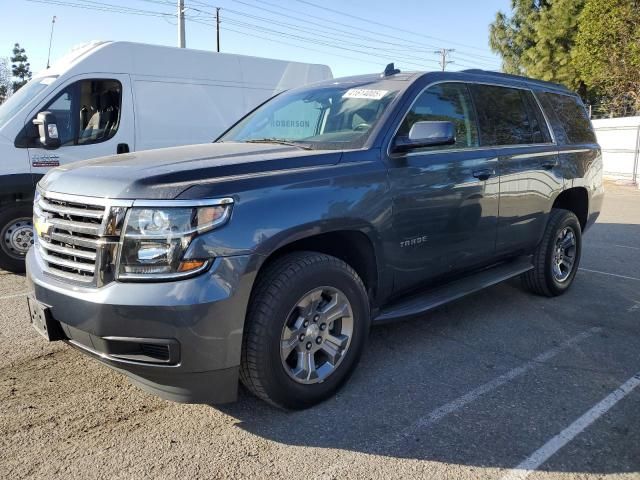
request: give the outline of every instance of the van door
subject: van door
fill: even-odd
[[[389,162],[389,177],[393,194],[393,241],[390,252],[395,271],[395,292],[399,293],[454,271],[467,269],[490,261],[494,255],[498,209],[499,184],[497,159],[492,149],[480,147],[473,105],[465,83],[452,82],[433,85],[421,93],[410,108],[396,133],[396,138],[406,136],[416,121],[451,121],[456,127],[456,144],[422,148],[406,153],[391,154]]]
[[[478,113],[480,130],[483,144],[494,147],[499,159],[500,177],[500,209],[496,249],[497,255],[509,255],[530,252],[542,238],[553,199],[563,187],[562,176],[555,167],[558,162],[558,150],[553,141],[543,115],[532,92],[528,89],[478,84],[470,86]]]
[[[40,111],[49,111],[55,115],[60,144],[57,149],[44,149],[37,138],[32,139],[28,148],[32,172],[36,178],[45,173],[49,168],[81,160],[127,152],[134,149],[134,132],[133,105],[129,75],[94,75],[75,76],[72,82],[63,87],[28,119],[26,128],[31,128],[30,124]]]

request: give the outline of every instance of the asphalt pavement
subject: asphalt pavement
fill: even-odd
[[[581,268],[569,293],[551,300],[525,292],[516,278],[443,307],[419,319],[374,328],[361,363],[350,381],[334,398],[310,410],[294,413],[278,411],[241,390],[239,402],[223,406],[183,405],[161,400],[130,385],[128,379],[61,343],[46,344],[28,324],[25,277],[0,271],[0,477],[10,479],[35,478],[354,478],[559,479],[640,478],[640,189],[608,182],[604,210],[597,224],[585,236]]]

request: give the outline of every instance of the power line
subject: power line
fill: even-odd
[[[397,27],[361,17],[317,4],[308,0],[295,0],[295,1],[320,9],[332,12],[364,22],[390,29],[398,31]],[[487,50],[482,48],[449,40],[420,33],[404,29],[403,30],[404,32],[425,38],[453,44],[476,50]]]
[[[83,4],[60,0],[24,0],[33,3],[49,4],[77,8],[115,13],[129,14],[136,15],[154,17],[160,17],[164,18],[168,17],[175,18],[175,14],[139,9],[135,9],[128,7],[123,7],[116,5],[108,4],[101,2],[89,2],[86,0],[88,4]],[[97,5],[91,5],[95,3]]]
[[[255,28],[261,31],[283,35],[296,39],[303,40],[316,44],[349,51],[371,56],[380,57],[380,51],[368,52],[360,48],[368,49],[375,48],[369,45],[357,44],[343,42],[339,44],[324,40],[309,37],[297,34],[276,30],[251,23],[238,21],[234,19],[226,19],[227,22],[237,26],[241,26]],[[420,67],[424,66],[425,62],[434,62],[434,60],[415,56],[394,54],[393,58],[402,59],[405,63]]]
[[[374,48],[378,51],[382,50],[380,44],[391,45],[383,49],[387,52],[397,54],[398,50],[391,47],[400,47],[401,51],[429,54],[433,48],[439,47],[432,44],[421,44],[396,36],[386,34],[382,39],[379,31],[374,31],[333,20],[328,20],[317,16],[310,17],[309,14],[263,0],[250,0],[262,4],[257,6],[242,0],[229,0],[237,3],[255,9],[302,23],[304,31],[319,31],[308,26],[315,25],[322,28],[321,32],[335,31],[353,38],[374,42],[374,47],[369,46],[366,48]],[[486,57],[491,63],[479,59],[483,55],[471,54],[471,60],[478,65],[483,64],[492,68],[498,68],[499,61],[494,58]],[[289,28],[294,28],[289,24],[284,24],[275,20],[262,17],[252,16],[246,12],[238,12],[225,7],[225,11],[235,13],[246,17],[250,16],[255,19],[260,19],[265,22],[278,23]],[[282,13],[262,6],[263,4],[286,10],[289,13]],[[212,7],[211,4],[198,0],[192,0],[193,3],[204,6]],[[356,30],[356,33],[334,27],[339,25]],[[292,16],[290,13],[298,13],[304,17]],[[375,37],[365,36],[363,32],[375,35]],[[397,40],[403,43],[388,41],[389,38]],[[317,22],[329,22],[329,26]],[[459,55],[465,56],[464,52]]]
[[[244,36],[263,40],[300,49],[307,51],[312,51],[350,60],[358,62],[381,66],[385,64],[384,62],[374,62],[370,60],[338,54],[304,46],[290,45],[292,44],[286,42],[277,40],[252,33],[243,32],[238,30],[232,29],[225,26],[221,26],[221,30],[222,30],[238,34]],[[208,26],[212,26],[214,25],[200,20],[190,19],[192,22]]]
[[[381,49],[375,46],[344,41],[339,44],[332,42],[265,27],[248,22],[244,22],[231,18],[226,21],[242,30],[225,29],[242,35],[265,39],[254,32],[248,33],[243,30],[257,30],[265,35],[290,38],[303,42],[340,51],[353,52],[362,55],[380,58],[380,51],[385,51],[394,59],[398,58],[404,63],[422,68],[426,62],[437,62],[433,59],[423,58],[405,54],[401,55],[391,49]],[[167,20],[176,18],[175,14],[116,5],[88,0],[65,1],[61,0],[25,0],[32,2],[50,4],[101,11],[112,13],[128,14],[163,18]],[[183,11],[192,11],[198,14],[196,18],[185,14],[186,20],[219,28],[218,22],[214,24],[195,20],[200,18],[200,14],[205,14],[207,18],[215,19],[214,11],[208,12],[185,5]],[[175,3],[168,0],[141,0],[146,2],[166,6],[175,6]],[[331,55],[340,56],[354,60],[379,65],[386,62],[382,61],[378,63],[331,53]],[[247,16],[246,12],[239,12],[232,9],[231,14],[236,16],[241,15]],[[268,37],[268,41],[293,46],[289,43],[278,41]],[[270,20],[263,17],[251,16],[260,21],[267,22]],[[291,29],[291,24],[281,24],[286,29]],[[204,2],[198,2],[198,4],[216,8]],[[330,53],[322,50],[314,50],[326,54]],[[303,30],[297,27],[292,26],[298,30]],[[332,38],[325,35],[324,38]]]

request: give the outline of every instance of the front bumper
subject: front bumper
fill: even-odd
[[[113,282],[101,288],[89,288],[65,283],[44,272],[39,258],[32,247],[26,258],[27,276],[30,289],[37,300],[50,308],[52,320],[59,323],[69,343],[104,363],[129,376],[136,385],[163,398],[175,401],[194,403],[221,403],[235,400],[236,396],[244,319],[251,289],[255,277],[254,258],[249,255],[217,258],[209,271],[197,277],[173,282],[155,283],[123,283]],[[137,354],[132,345],[150,345],[151,356]],[[166,348],[166,356],[162,351],[154,360],[154,345]]]

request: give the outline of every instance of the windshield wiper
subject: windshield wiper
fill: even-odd
[[[310,146],[290,141],[274,138],[264,138],[260,139],[253,139],[243,141],[246,143],[270,143],[283,145],[292,146],[307,150],[313,150]]]

